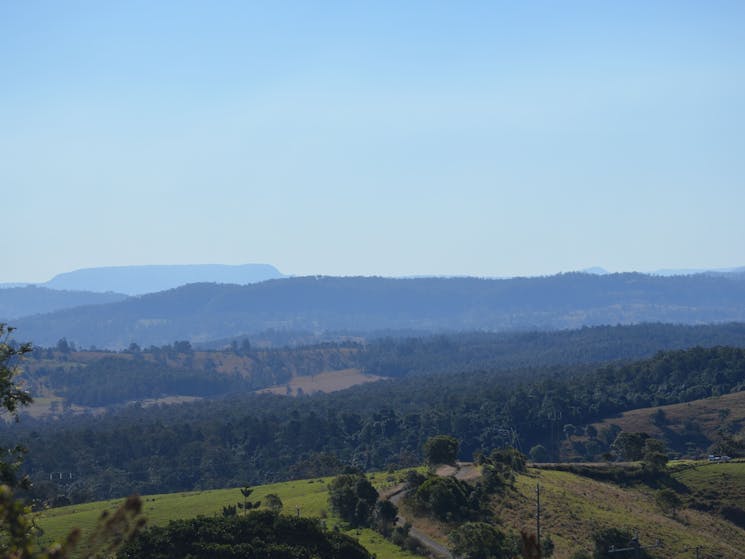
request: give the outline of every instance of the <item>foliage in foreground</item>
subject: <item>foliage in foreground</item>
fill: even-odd
[[[327,559],[371,559],[371,555],[356,541],[344,534],[324,530],[318,520],[278,515],[270,511],[254,511],[243,517],[199,517],[195,519],[172,521],[165,527],[154,527],[142,533],[119,553],[120,559],[179,559],[185,557],[192,559],[312,559],[320,557]]]
[[[513,551],[508,544],[504,534],[490,524],[482,522],[466,522],[453,531],[449,535],[453,553],[459,557],[465,557],[469,559],[500,559],[510,557],[514,555]]]
[[[30,507],[16,494],[20,490],[28,490],[30,483],[27,478],[19,478],[17,474],[23,449],[16,447],[8,452],[12,462],[0,461],[0,555],[7,559],[63,559],[69,557],[72,549],[77,547],[85,557],[107,557],[114,553],[145,524],[141,514],[142,503],[137,496],[131,497],[111,515],[107,510],[101,516],[95,530],[85,541],[80,542],[80,530],[70,532],[63,543],[55,543],[45,547],[38,545],[36,536],[38,531],[31,516]],[[31,403],[31,397],[14,382],[18,372],[17,362],[23,355],[31,351],[31,344],[17,345],[8,341],[8,337],[13,329],[0,322],[0,412],[9,413],[16,417],[17,408]]]

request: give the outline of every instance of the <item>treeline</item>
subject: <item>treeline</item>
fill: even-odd
[[[64,339],[54,348],[37,348],[24,365],[25,379],[33,395],[52,392],[64,399],[63,407],[74,405],[94,407],[111,406],[135,401],[173,396],[194,396],[212,398],[229,394],[251,392],[265,387],[287,383],[294,376],[314,375],[329,370],[339,370],[357,366],[358,360],[355,354],[360,348],[343,344],[330,344],[291,349],[252,349],[248,341],[223,351],[194,351],[189,342],[182,341],[164,346],[141,349],[133,343],[128,350],[120,352],[78,351]]]
[[[366,373],[387,376],[423,375],[437,372],[470,371],[482,369],[508,369],[630,360],[635,360],[652,356],[659,351],[681,349],[697,346],[707,347],[720,346],[745,347],[745,323],[732,323],[708,325],[681,325],[658,323],[646,323],[635,325],[598,326],[573,330],[497,333],[479,332],[417,337],[385,337],[371,341],[360,354],[360,366]]]
[[[557,332],[473,333],[401,338],[384,337],[366,343],[334,342],[291,348],[268,349],[256,348],[246,339],[235,341],[223,350],[195,351],[187,340],[159,347],[141,348],[134,344],[122,352],[78,351],[64,339],[53,348],[37,349],[26,363],[27,381],[35,394],[48,393],[48,389],[65,399],[65,405],[108,406],[139,400],[176,396],[217,397],[286,383],[294,376],[314,375],[324,371],[357,368],[366,373],[389,377],[415,376],[439,373],[450,374],[483,370],[497,371],[565,365],[575,365],[638,359],[651,356],[658,350],[717,345],[745,346],[745,323],[693,326],[661,324],[645,324],[630,326],[602,326]]]
[[[235,558],[252,559],[276,558],[299,559],[311,559],[321,557],[325,559],[372,559],[371,555],[358,542],[347,535],[325,529],[319,520],[308,518],[297,518],[287,515],[278,515],[269,511],[255,511],[245,516],[219,517],[210,518],[204,516],[191,519],[171,521],[167,526],[153,527],[137,535],[117,556],[122,559],[169,559],[175,557],[187,557],[193,559]]]
[[[651,359],[625,364],[514,370],[510,372],[487,371],[420,377],[414,376],[356,387],[341,393],[293,399],[263,395],[139,409],[135,407],[93,418],[81,416],[50,423],[26,418],[19,424],[2,426],[0,445],[20,440],[31,449],[24,466],[35,481],[39,497],[54,500],[57,496],[73,502],[121,496],[132,492],[151,493],[230,486],[336,473],[347,463],[367,470],[418,464],[423,443],[434,434],[447,433],[461,440],[461,458],[470,459],[474,453],[512,445],[525,451],[539,444],[555,453],[558,433],[568,423],[579,429],[606,416],[632,409],[686,401],[745,389],[745,349],[720,347],[659,353]],[[589,455],[605,452],[612,440],[598,433]]]

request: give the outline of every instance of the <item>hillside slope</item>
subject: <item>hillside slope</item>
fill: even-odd
[[[640,432],[665,441],[669,448],[679,453],[702,454],[722,439],[722,435],[739,439],[745,434],[745,390],[732,393],[683,403],[637,409],[621,413],[618,417],[607,418],[592,425],[599,432],[614,429],[627,432]],[[565,441],[564,448],[568,451],[569,443]],[[575,442],[585,439],[581,437],[575,437]]]
[[[696,546],[701,546],[702,557],[745,558],[745,531],[715,515],[692,509],[682,509],[675,517],[664,514],[655,502],[653,490],[625,488],[564,472],[545,470],[530,470],[528,475],[518,476],[515,493],[502,502],[496,504],[496,509],[506,526],[515,529],[534,528],[536,483],[541,485],[542,533],[551,537],[556,545],[555,559],[567,559],[576,551],[581,549],[592,553],[593,544],[589,536],[596,530],[614,527],[638,533],[642,544],[653,544],[658,538],[663,546],[650,551],[654,557],[673,559],[691,554]]]
[[[210,516],[221,514],[223,507],[243,501],[239,488],[218,490],[143,496],[143,510],[149,526],[161,526],[167,524],[169,520],[190,518],[200,515]],[[282,500],[284,514],[299,514],[306,517],[323,518],[330,529],[339,524],[340,520],[330,513],[328,506],[328,484],[332,478],[327,477],[293,481],[255,487],[250,499],[262,502],[270,492],[277,495]],[[75,528],[81,528],[85,533],[93,529],[102,511],[120,506],[120,499],[55,508],[41,512],[38,517],[38,524],[44,531],[45,541],[58,541]],[[346,530],[346,532],[356,538],[370,551],[382,559],[415,559],[419,556],[403,550],[385,540],[380,534],[369,529]],[[395,476],[379,474],[371,476],[378,489],[383,489],[398,479],[400,473]]]
[[[112,292],[100,293],[85,291],[57,290],[34,286],[0,288],[0,322],[6,322],[33,315],[48,313],[71,308],[89,305],[96,305],[120,302],[128,298],[125,294]]]
[[[662,546],[652,551],[652,556],[664,559],[693,556],[695,546],[700,546],[701,557],[745,558],[745,531],[716,514],[685,507],[674,515],[665,515],[654,501],[654,491],[648,488],[626,488],[585,478],[571,473],[530,468],[528,472],[517,476],[515,487],[493,498],[492,509],[498,518],[497,526],[514,537],[522,530],[535,532],[535,486],[540,484],[542,508],[542,535],[551,538],[555,545],[554,559],[568,559],[576,552],[582,550],[592,552],[592,532],[612,527],[638,532],[641,543],[652,544],[659,539]],[[241,499],[238,488],[210,491],[144,496],[145,512],[151,525],[162,525],[171,519],[220,513],[223,507]],[[328,514],[327,487],[330,477],[290,482],[256,487],[251,498],[262,499],[269,493],[276,493],[283,500],[285,514],[296,514],[298,509],[303,516],[326,517],[328,526],[333,527],[339,521]],[[116,506],[115,500],[51,509],[40,514],[38,521],[49,539],[59,538],[75,526],[90,530],[101,511]],[[392,559],[416,557],[398,549],[370,530],[358,530],[356,534],[364,545],[378,556]],[[447,533],[458,524],[441,524],[430,519],[412,516],[407,510],[407,520],[424,533],[447,545]],[[691,471],[696,472],[699,485],[716,481],[722,471],[705,465]],[[374,475],[378,489],[383,490],[398,483],[403,473]],[[745,463],[729,465],[740,473],[729,478],[738,484],[744,484]]]

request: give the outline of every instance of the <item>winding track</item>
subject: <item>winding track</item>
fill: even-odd
[[[413,537],[417,539],[436,557],[442,559],[456,559],[449,549],[412,525],[409,533]],[[471,480],[477,478],[480,474],[477,467],[470,463],[459,463],[454,466],[442,466],[437,469],[436,474],[443,477],[452,476],[465,481]],[[400,484],[394,488],[385,498],[389,500],[398,508],[400,502],[408,491],[405,484]],[[406,519],[399,515],[397,522],[397,526],[402,526],[406,523]]]

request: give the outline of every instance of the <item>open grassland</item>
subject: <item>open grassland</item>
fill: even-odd
[[[515,488],[502,499],[495,499],[495,509],[507,528],[516,531],[522,530],[535,531],[536,486],[540,484],[542,511],[542,533],[551,537],[556,546],[556,559],[568,558],[580,548],[592,552],[591,534],[596,530],[615,527],[638,532],[642,544],[652,544],[659,539],[663,546],[653,552],[654,557],[669,558],[691,556],[695,547],[700,545],[702,557],[745,557],[745,531],[718,517],[691,509],[683,509],[673,516],[663,514],[655,502],[652,490],[624,488],[611,484],[596,481],[567,472],[530,469],[528,474],[518,476]]]
[[[228,489],[142,496],[144,513],[150,526],[167,524],[170,520],[194,517],[200,515],[210,516],[222,514],[222,507],[242,502],[243,498],[238,488]],[[267,494],[274,493],[283,501],[283,514],[300,514],[307,517],[324,518],[329,528],[339,524],[339,520],[328,509],[328,484],[333,477],[287,482],[254,487],[250,497],[251,501],[263,500]],[[88,533],[93,529],[102,511],[116,509],[124,500],[115,500],[62,507],[45,511],[38,515],[37,522],[44,531],[44,541],[59,541],[73,529],[77,527]],[[417,556],[400,549],[383,538],[380,534],[368,529],[345,531],[357,539],[369,550],[380,558],[403,559],[413,559]],[[398,472],[394,474],[377,473],[369,476],[380,492],[398,482],[402,473]]]
[[[644,486],[631,488],[598,481],[564,471],[530,468],[528,472],[517,476],[514,488],[493,498],[492,509],[498,519],[497,523],[505,532],[517,535],[522,530],[534,534],[536,527],[536,486],[540,486],[542,511],[541,530],[544,537],[548,536],[555,542],[555,559],[568,559],[577,551],[584,550],[592,554],[594,544],[592,538],[593,532],[612,527],[638,532],[642,545],[651,545],[660,539],[661,547],[652,551],[653,557],[666,558],[695,557],[695,546],[700,546],[701,557],[745,558],[745,531],[717,515],[685,507],[674,515],[664,514],[654,500],[655,490]],[[738,488],[732,499],[740,499],[745,489],[745,464],[708,465],[696,468],[689,467],[674,474],[679,480],[696,478],[695,486],[704,487],[708,484],[719,484],[723,474]],[[447,543],[447,534],[454,526],[415,516],[405,507],[402,512],[423,532],[440,542]],[[726,466],[719,471],[716,466]]]
[[[700,509],[710,511],[729,518],[741,526],[745,525],[745,462],[732,462],[730,463],[700,463],[682,466],[674,474],[674,478],[685,486],[689,491],[685,500],[689,505]]]
[[[745,463],[713,464],[700,463],[676,463],[673,476],[680,485],[684,502],[691,504],[691,499],[708,496],[712,505],[711,513],[685,506],[674,515],[664,514],[655,502],[653,489],[643,486],[629,488],[594,480],[568,472],[545,469],[529,469],[527,473],[516,476],[515,488],[493,498],[492,507],[503,530],[516,535],[521,530],[534,532],[536,486],[540,484],[542,509],[542,534],[555,541],[555,559],[567,559],[578,550],[592,551],[592,532],[612,527],[638,531],[642,544],[652,544],[659,539],[663,545],[652,554],[662,559],[694,556],[695,546],[700,546],[701,557],[745,558],[745,531],[717,514],[716,506],[734,505],[745,502]],[[218,490],[149,496],[143,497],[144,511],[150,525],[163,525],[172,519],[221,514],[223,506],[242,502],[239,489]],[[340,522],[328,511],[327,486],[332,477],[256,486],[250,500],[263,500],[268,493],[275,493],[283,500],[285,514],[297,514],[298,506],[302,515],[325,519],[329,529]],[[114,509],[121,501],[117,500],[51,509],[40,514],[38,520],[48,539],[60,539],[75,526],[90,531],[103,509]],[[346,531],[380,558],[405,559],[417,557],[396,547],[374,532],[366,529]],[[401,512],[423,533],[446,545],[447,535],[453,526],[414,516],[405,506]],[[379,473],[370,476],[381,493],[396,486],[404,476],[402,471],[391,474]]]

